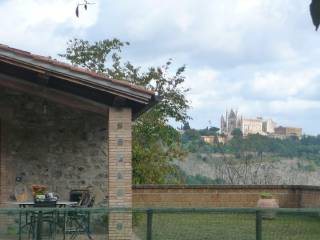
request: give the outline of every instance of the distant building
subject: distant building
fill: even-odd
[[[268,134],[273,134],[275,132],[276,124],[272,119],[268,119],[264,121],[263,122],[263,127],[262,125],[263,131],[264,132]]]
[[[263,120],[260,118],[256,118],[258,119],[242,119],[241,128],[241,129],[243,136],[246,136],[250,134],[256,134],[265,135],[265,133],[263,131]]]
[[[276,128],[275,129],[274,133],[276,137],[278,137],[277,136],[281,138],[282,137],[286,138],[289,137],[298,137],[300,140],[302,136],[302,128],[290,127],[286,127],[280,126]]]
[[[225,144],[227,141],[226,136],[222,135],[219,135],[215,136],[201,136],[201,140],[209,144],[211,144],[211,145],[220,143],[221,144]]]
[[[225,135],[230,139],[232,135],[233,130],[237,128],[241,130],[244,136],[246,136],[250,134],[264,134],[263,129],[263,120],[262,118],[252,119],[243,119],[243,117],[242,116],[238,116],[238,112],[231,109],[230,113],[227,111],[225,116],[221,116],[221,126],[220,124],[221,133]]]
[[[208,143],[209,144],[214,144],[215,140],[215,136],[201,136],[201,140],[204,142]]]
[[[221,133],[227,136],[231,136],[232,131],[237,128],[241,129],[241,125],[242,117],[238,117],[238,113],[232,109],[231,108],[230,114],[227,110],[225,116],[221,116],[221,120],[220,129]]]
[[[221,117],[221,123],[220,128],[223,135],[227,136],[227,140],[232,138],[232,133],[234,129],[239,128],[242,132],[243,136],[247,136],[251,134],[258,134],[267,136],[272,137],[284,139],[293,136],[300,138],[302,137],[302,128],[288,127],[282,127],[284,126],[277,127],[276,123],[271,119],[263,119],[262,117],[258,117],[255,119],[247,119],[242,117],[238,115],[238,112],[231,109],[231,112],[226,111],[226,115]]]

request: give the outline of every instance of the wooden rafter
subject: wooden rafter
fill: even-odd
[[[51,89],[47,87],[31,83],[15,77],[0,73],[0,86],[25,93],[44,98],[44,99],[67,106],[71,108],[77,109],[100,114],[101,115],[107,115],[109,107],[106,105],[101,104],[91,100],[87,99],[68,93]]]

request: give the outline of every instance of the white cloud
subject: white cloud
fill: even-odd
[[[236,96],[241,90],[243,86],[243,82],[234,82],[224,81],[221,73],[216,70],[209,68],[203,68],[198,70],[194,70],[192,73],[187,76],[187,80],[185,84],[186,88],[190,88],[191,89],[188,97],[192,103],[192,108],[199,108],[204,109],[208,107],[208,105],[213,104],[217,101],[224,100],[226,96],[231,97]]]
[[[96,22],[96,18],[99,8],[99,2],[95,5],[89,6],[89,11],[80,11],[81,17],[76,19],[75,11],[78,1],[74,0],[67,1],[65,0],[57,0],[53,1],[47,0],[8,0],[0,2],[0,13],[2,20],[0,24],[1,28],[0,42],[15,47],[33,51],[44,54],[51,55],[55,55],[63,49],[64,49],[66,42],[71,36],[83,34],[85,29],[91,26]]]
[[[136,1],[128,0],[115,1],[111,0],[95,0],[98,4],[90,6],[88,12],[82,11],[80,19],[76,18],[74,12],[77,0],[7,0],[0,2],[1,27],[0,42],[45,55],[54,55],[64,50],[67,39],[76,36],[96,40],[117,37],[125,41],[130,41],[131,45],[126,53],[127,57],[146,68],[151,65],[160,65],[172,56],[177,65],[187,64],[187,78],[185,86],[192,89],[188,97],[192,102],[191,114],[194,119],[193,123],[195,127],[205,126],[209,120],[218,123],[220,114],[227,108],[235,107],[247,117],[264,116],[272,117],[289,124],[305,126],[308,132],[320,132],[318,124],[310,125],[310,121],[320,116],[319,110],[320,72],[317,62],[320,56],[319,33],[314,32],[309,13],[309,1],[301,0],[143,0]]]
[[[289,114],[293,113],[298,114],[304,113],[309,110],[314,111],[319,111],[320,109],[320,101],[293,98],[289,98],[285,100],[277,100],[269,102],[268,105],[269,109],[275,114],[281,113],[282,114]]]
[[[253,80],[248,83],[252,85],[252,90],[255,94],[271,99],[288,99],[286,98],[302,95],[308,96],[308,93],[312,93],[316,84],[317,86],[318,79],[314,78],[320,75],[320,70],[307,69],[299,70],[292,69],[288,71],[283,71],[279,73],[273,72],[266,72],[262,73],[260,72],[256,73]]]
[[[107,14],[101,17],[107,20],[110,13],[113,20],[111,23],[118,23],[113,31],[116,33],[125,32],[127,37],[134,40],[141,41],[149,39],[159,38],[159,44],[169,44],[167,51],[179,51],[181,46],[189,47],[188,51],[195,51],[195,49],[214,53],[216,51],[234,55],[245,55],[254,50],[256,55],[259,48],[259,42],[263,45],[260,54],[282,59],[292,57],[294,53],[293,48],[284,34],[292,29],[292,23],[294,14],[299,17],[303,14],[307,14],[307,10],[301,13],[302,8],[308,6],[305,1],[299,0],[292,4],[292,1],[286,0],[227,0],[223,1],[203,0],[199,1],[191,0],[177,0],[173,1],[169,0],[140,0],[138,5],[135,1],[120,1],[112,5],[110,0],[106,5]],[[112,7],[116,9],[115,13],[112,12]],[[163,35],[167,36],[163,40]]]

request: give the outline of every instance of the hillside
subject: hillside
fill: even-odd
[[[199,130],[189,129],[182,134],[182,144],[187,153],[185,159],[181,161],[175,161],[175,163],[180,169],[185,181],[190,184],[194,183],[237,184],[292,184],[315,185],[320,185],[320,136],[304,136],[300,139],[294,138],[282,139],[276,139],[259,135],[250,135],[245,138],[238,133],[226,144],[208,144],[202,141],[200,136],[208,134],[217,134],[217,128]]]
[[[316,166],[313,161],[294,158],[273,158],[269,155],[268,159],[258,163],[252,162],[236,162],[233,160],[228,160],[225,163],[221,154],[190,154],[182,161],[175,161],[175,163],[188,177],[189,183],[205,184],[206,183],[229,184],[265,184],[310,185],[320,185],[320,167]]]

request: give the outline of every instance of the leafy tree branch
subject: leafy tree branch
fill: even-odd
[[[170,176],[175,174],[176,170],[172,165],[171,161],[181,158],[184,154],[180,142],[180,134],[168,124],[170,118],[182,124],[186,124],[190,118],[187,113],[190,104],[185,95],[189,90],[182,86],[185,80],[185,66],[181,66],[174,72],[171,71],[172,61],[170,58],[163,66],[151,67],[144,71],[140,67],[134,66],[131,62],[122,60],[121,54],[122,48],[130,44],[116,39],[99,41],[92,43],[88,41],[80,39],[72,39],[67,44],[66,52],[60,55],[68,60],[74,65],[80,66],[95,72],[106,74],[108,77],[127,81],[134,84],[142,86],[155,92],[162,100],[159,104],[136,120],[133,129],[133,171],[134,183],[165,183],[170,180]]]

